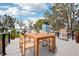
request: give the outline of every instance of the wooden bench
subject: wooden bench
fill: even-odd
[[[26,52],[26,48],[27,49],[34,47],[34,40],[33,39],[27,40],[26,36],[25,36],[21,34],[20,33],[19,45],[21,52],[22,56],[24,56]]]

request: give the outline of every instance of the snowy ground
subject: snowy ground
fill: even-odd
[[[47,48],[43,47],[42,46],[43,45],[39,45],[41,46],[40,53],[40,56],[79,56],[79,43],[76,43],[75,40],[73,40],[69,39],[68,41],[62,40],[57,38],[56,41],[57,50],[56,53],[52,54],[53,53],[48,52]],[[19,39],[14,39],[16,40],[11,40],[11,43],[7,45],[9,46],[6,47],[6,56],[21,56],[20,50],[19,47]],[[30,49],[26,50],[26,56],[34,56],[34,50],[33,47],[30,51]]]

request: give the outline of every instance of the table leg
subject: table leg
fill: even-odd
[[[22,51],[21,49],[22,53],[22,56],[25,56],[25,40],[23,38],[22,45]]]
[[[39,41],[40,40],[36,39],[35,40],[34,47],[35,45],[34,50],[34,54],[35,56],[39,56]]]
[[[49,37],[48,44],[49,42],[48,47],[49,52],[51,52],[51,44],[50,46],[51,41]]]
[[[53,54],[56,48],[56,41],[54,40],[56,40],[54,36],[52,39],[52,50]]]

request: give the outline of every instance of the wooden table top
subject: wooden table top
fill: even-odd
[[[46,37],[44,38],[48,37],[52,37],[55,36],[55,33],[47,33],[41,32],[43,33],[30,33],[26,35],[29,35],[31,37],[37,39]]]

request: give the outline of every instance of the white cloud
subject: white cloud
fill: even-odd
[[[8,8],[8,10],[6,10],[6,13],[13,16],[15,15],[19,15],[17,14],[21,11],[16,7],[11,7],[13,8]]]
[[[0,6],[0,8],[10,8],[10,6]]]
[[[40,11],[44,11],[48,9],[48,6],[47,8],[46,4],[41,3],[39,4],[34,4],[32,8],[34,9],[32,10]]]
[[[18,5],[22,8],[20,9],[31,11],[46,11],[44,10],[48,9],[45,3],[38,3],[40,4],[36,3],[19,3]]]
[[[17,7],[10,7],[12,8],[8,8],[8,9],[4,11],[5,10],[0,10],[0,15],[9,14],[7,15],[13,16],[17,16],[20,11],[19,10]]]
[[[22,10],[20,10],[16,7],[10,7],[12,8],[8,8],[8,9],[4,11],[5,10],[0,10],[0,15],[2,15],[7,14],[11,16],[16,16],[14,17],[19,16],[33,16],[37,13],[35,12],[28,11]]]
[[[4,10],[0,10],[0,15],[4,15],[4,14],[7,14],[13,17],[18,17],[18,16],[26,16],[26,17],[30,17],[31,19],[35,19],[35,17],[34,16],[36,16],[38,10],[39,13],[40,11],[42,12],[48,9],[48,8],[45,3],[40,3],[38,4],[38,3],[16,3],[17,5],[19,5],[19,6],[15,6],[15,7],[9,7],[9,6],[1,6],[8,9],[4,11]],[[19,6],[21,6],[19,7]],[[7,7],[8,7],[8,8]],[[31,17],[30,16],[31,16]],[[34,18],[33,17],[34,17]]]
[[[1,10],[0,11],[0,15],[4,15],[5,13],[5,11]]]
[[[44,19],[44,17],[28,17],[28,19],[33,21],[34,24],[38,19]]]
[[[22,16],[33,16],[37,13],[35,12],[25,11],[23,10],[21,11],[20,11],[19,15]]]
[[[36,3],[20,3],[16,4],[19,5],[21,10],[19,15],[22,16],[34,16],[38,13],[36,12],[45,12],[48,8],[45,3],[38,3],[40,4]]]

